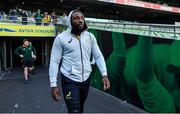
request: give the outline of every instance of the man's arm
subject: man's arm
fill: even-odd
[[[35,48],[33,47],[35,46],[32,46],[32,50],[34,55],[36,56],[37,53]]]
[[[53,46],[51,52],[50,64],[49,71],[50,84],[51,88],[51,92],[52,98],[56,101],[60,101],[60,91],[58,87],[57,86],[57,80],[59,64],[61,60],[62,56],[62,46],[60,38],[57,36],[54,41]]]
[[[97,43],[96,39],[93,34],[91,34],[92,40],[92,54],[95,61],[100,71],[102,76],[107,76],[107,73],[106,64],[103,56]]]
[[[21,46],[17,48],[14,52],[16,55],[21,57],[22,54],[20,53],[21,49]]]
[[[20,55],[19,50],[19,46],[14,52],[15,54],[19,56]]]
[[[105,60],[103,56],[97,43],[96,39],[93,34],[90,34],[92,39],[92,52],[93,58],[94,58],[97,65],[101,73],[101,74],[103,77],[102,81],[103,81],[104,86],[104,90],[106,90],[110,88],[110,84],[107,74],[107,70]]]
[[[50,64],[49,71],[50,85],[52,87],[57,87],[57,79],[59,64],[61,60],[62,54],[62,46],[60,38],[57,36],[54,41],[53,46],[51,51]]]

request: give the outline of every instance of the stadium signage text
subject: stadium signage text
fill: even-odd
[[[34,37],[32,36],[37,37],[55,37],[56,33],[55,34],[55,30],[56,32],[55,27],[51,26],[43,26],[27,25],[21,25],[5,24],[7,25],[3,24],[0,24],[0,36],[25,36],[23,37],[29,36]]]
[[[153,3],[146,2],[134,0],[97,0],[99,1],[108,2],[117,4],[126,5],[139,7],[151,9],[165,11],[176,13],[180,13],[180,8],[176,7],[167,6]]]
[[[23,32],[34,33],[53,33],[55,31],[53,30],[48,30],[34,29],[19,29],[19,32]]]

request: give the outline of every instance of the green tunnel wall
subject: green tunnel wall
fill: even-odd
[[[90,29],[89,31],[93,33],[95,36],[102,52],[105,58],[109,77],[111,84],[111,89],[107,92],[115,96],[146,110],[148,112],[157,112],[155,113],[164,112],[180,112],[180,79],[180,41],[176,40],[164,39],[147,37],[127,34]],[[97,88],[102,90],[102,81],[101,75],[96,65],[93,66],[93,70],[91,76],[91,85]]]

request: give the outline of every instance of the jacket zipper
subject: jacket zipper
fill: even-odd
[[[82,51],[82,47],[81,43],[80,36],[77,36],[79,41],[80,49],[81,53],[81,57],[82,69],[82,80],[84,83],[84,75],[83,77],[84,71],[83,58]]]

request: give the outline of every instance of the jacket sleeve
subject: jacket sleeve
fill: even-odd
[[[13,52],[18,56],[20,56],[20,53],[21,47],[19,47]]]
[[[37,53],[35,48],[33,47],[35,46],[32,46],[32,50],[34,55],[38,54]]]
[[[95,36],[91,33],[91,35],[90,33],[92,40],[91,38],[92,42],[92,54],[95,61],[100,71],[102,76],[107,76],[107,70],[105,60],[101,52],[96,40]]]
[[[57,85],[57,79],[59,64],[61,60],[62,56],[62,46],[61,42],[60,37],[57,36],[54,41],[53,46],[51,52],[50,63],[49,72],[50,86],[52,87],[56,87]]]

